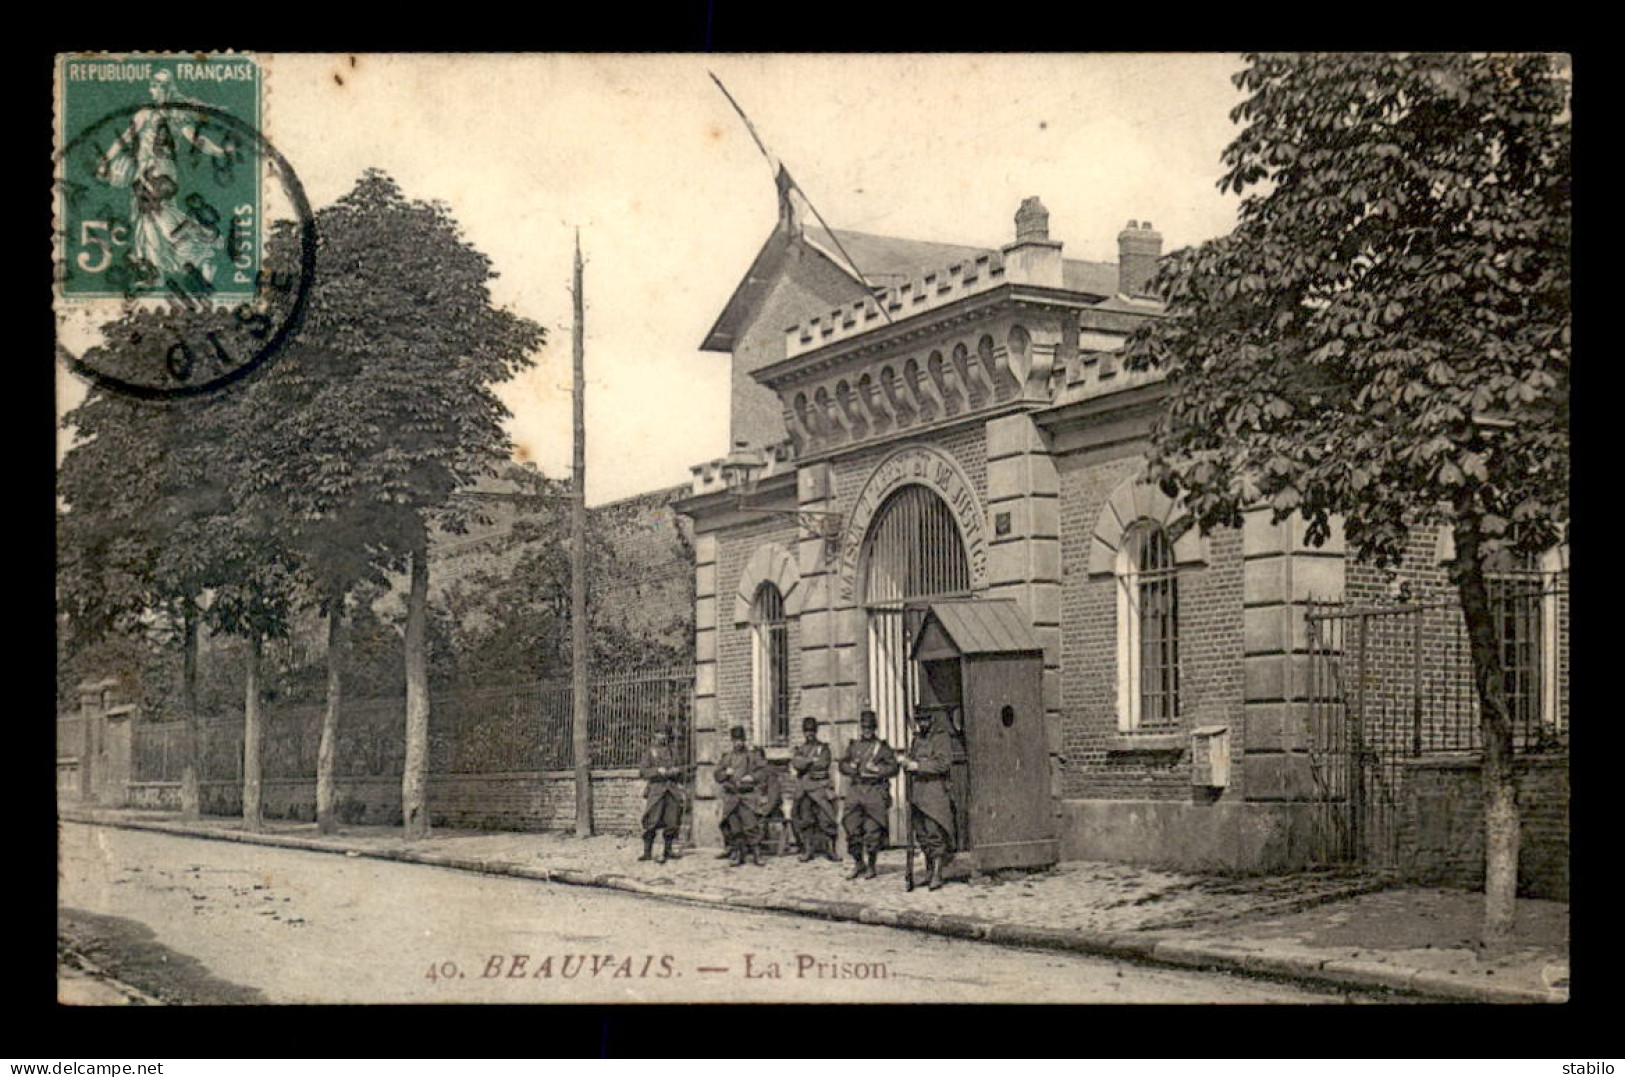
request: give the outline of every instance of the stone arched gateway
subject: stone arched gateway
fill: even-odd
[[[876,467],[855,505],[842,549],[841,592],[848,602],[863,608],[864,637],[859,643],[863,659],[862,694],[878,715],[881,735],[898,747],[907,742],[908,715],[917,697],[916,670],[909,657],[922,601],[967,596],[984,584],[987,570],[985,516],[980,499],[957,463],[940,450],[918,445],[891,454]],[[894,831],[903,833],[903,796],[894,790]]]

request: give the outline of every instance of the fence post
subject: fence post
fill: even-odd
[[[1366,808],[1364,730],[1368,648],[1368,613],[1361,612],[1358,616],[1357,638],[1359,659],[1356,664],[1355,704],[1353,720],[1350,724],[1351,741],[1350,762],[1351,828],[1352,852],[1357,859],[1364,856],[1364,815]]]
[[[1412,612],[1413,631],[1412,664],[1412,756],[1422,755],[1423,687],[1422,667],[1423,623],[1424,609],[1419,607]]]

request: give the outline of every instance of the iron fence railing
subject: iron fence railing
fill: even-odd
[[[572,690],[569,681],[546,681],[514,686],[471,689],[431,694],[429,761],[431,774],[469,775],[572,769]],[[594,769],[634,767],[660,727],[672,724],[686,747],[692,710],[693,671],[687,666],[625,672],[596,678],[590,685],[589,756]],[[341,701],[335,750],[335,775],[347,777],[398,777],[403,773],[405,705],[402,697]],[[302,779],[315,774],[323,711],[320,705],[285,707],[269,705],[264,709],[263,774],[266,779]],[[179,781],[185,753],[184,722],[139,723],[134,730],[132,753],[133,780],[141,782]],[[243,719],[239,713],[201,723],[202,781],[240,781],[242,776]]]
[[[1407,760],[1442,752],[1479,752],[1484,747],[1479,698],[1464,615],[1454,601],[1374,607],[1310,602],[1306,611],[1310,767],[1316,786],[1318,855],[1328,861],[1353,859],[1388,867],[1396,863]],[[1524,754],[1565,746],[1568,726],[1568,593],[1565,575],[1498,577],[1491,589],[1492,618],[1502,661],[1514,750]]]

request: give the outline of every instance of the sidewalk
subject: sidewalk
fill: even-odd
[[[1035,874],[1015,873],[905,893],[902,851],[883,853],[877,880],[848,881],[849,864],[768,857],[763,866],[731,867],[706,848],[663,864],[636,861],[642,844],[634,837],[439,830],[425,842],[405,843],[396,828],[344,826],[336,836],[319,836],[313,823],[270,822],[262,834],[244,833],[237,818],[213,817],[183,825],[170,813],[62,808],[58,816],[65,820],[404,861],[569,884],[606,887],[669,900],[736,906],[897,927],[999,943],[1075,951],[1186,966],[1240,971],[1364,990],[1389,990],[1437,999],[1483,1002],[1559,1002],[1568,1000],[1568,905],[1559,902],[1519,900],[1517,945],[1492,960],[1475,943],[1483,896],[1455,891],[1389,887],[1376,876],[1345,871],[1234,879],[1101,862],[1071,862]]]

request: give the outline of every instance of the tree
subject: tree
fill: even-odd
[[[324,782],[330,797],[340,623],[346,599],[357,584],[380,570],[409,572],[405,633],[406,763],[403,785],[404,828],[409,839],[426,835],[428,685],[425,649],[428,579],[427,542],[431,527],[457,533],[466,529],[466,509],[450,496],[507,457],[511,447],[501,423],[509,414],[491,390],[526,366],[544,338],[542,327],[492,305],[487,285],[494,275],[488,259],[465,241],[444,205],[407,200],[389,176],[372,169],[341,200],[317,213],[317,272],[304,325],[288,356],[264,379],[285,396],[286,405],[273,410],[277,466],[257,476],[257,489],[281,488],[296,521],[295,540],[323,597],[330,630],[329,706],[319,753],[318,811]]]
[[[1508,707],[1485,581],[1485,562],[1501,551],[1544,551],[1565,536],[1568,517],[1570,141],[1567,76],[1550,57],[1449,55],[1249,56],[1234,82],[1248,95],[1231,116],[1243,129],[1224,153],[1221,189],[1244,195],[1232,234],[1168,257],[1157,277],[1168,315],[1136,334],[1129,347],[1130,364],[1165,369],[1168,406],[1155,427],[1150,472],[1169,492],[1181,492],[1201,527],[1239,526],[1243,507],[1267,504],[1277,520],[1299,512],[1313,544],[1323,543],[1335,513],[1356,556],[1379,565],[1397,564],[1411,529],[1435,525],[1451,528],[1457,554],[1452,574],[1468,629],[1483,732],[1486,847],[1485,943],[1500,946],[1510,935],[1515,904],[1518,828]]]
[[[158,623],[178,636],[182,657],[180,710],[185,724],[180,808],[185,819],[200,815],[200,716],[197,698],[197,653],[210,590],[228,579],[233,551],[230,529],[221,523],[231,514],[234,473],[227,447],[235,437],[217,400],[207,398],[164,406],[129,400],[95,387],[62,421],[76,430],[78,441],[64,458],[58,477],[59,515],[58,600],[74,635],[82,642],[101,641],[116,633],[142,633]],[[133,351],[133,338],[162,331],[161,315],[153,311],[138,311],[105,327],[101,350]]]

